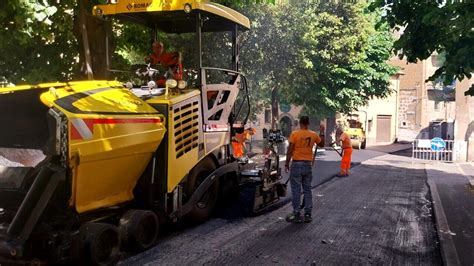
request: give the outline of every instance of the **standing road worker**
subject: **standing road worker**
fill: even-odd
[[[312,179],[312,167],[316,156],[316,152],[313,153],[314,146],[320,143],[321,139],[317,133],[308,129],[309,123],[309,116],[302,116],[299,121],[300,129],[292,132],[289,138],[289,144],[287,152],[285,167],[285,171],[290,173],[290,183],[292,195],[292,200],[293,212],[286,217],[286,221],[295,223],[308,222],[312,221],[311,212],[312,214],[312,193],[311,189]],[[302,218],[300,212],[300,205],[301,191],[303,188],[304,200],[305,204],[304,209],[304,221]],[[290,160],[291,162],[291,169],[290,166]]]
[[[340,172],[337,176],[341,177],[345,177],[349,176],[349,171],[351,166],[352,146],[351,140],[349,135],[343,132],[343,130],[340,126],[336,130],[336,142],[340,142],[340,145],[342,149],[342,156],[341,163]]]

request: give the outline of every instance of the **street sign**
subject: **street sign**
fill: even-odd
[[[431,148],[431,140],[427,139],[420,139],[419,138],[417,147],[420,148]]]
[[[284,113],[288,113],[291,109],[291,105],[286,103],[282,103],[278,104],[280,105],[280,111]]]
[[[441,151],[445,149],[446,148],[446,144],[444,140],[438,137],[431,139],[431,149],[434,151]]]

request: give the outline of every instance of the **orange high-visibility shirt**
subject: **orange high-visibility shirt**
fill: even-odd
[[[246,141],[246,137],[245,132],[241,133],[237,133],[235,136],[235,139],[240,143],[244,143]]]
[[[242,157],[244,154],[244,148],[243,144],[236,141],[232,141],[231,144],[232,144],[233,152],[234,157],[237,158]]]
[[[321,141],[321,139],[317,133],[313,131],[305,129],[297,130],[291,133],[290,137],[288,139],[290,143],[294,144],[294,147],[292,159],[296,160],[313,161],[313,148],[315,144],[319,144]]]
[[[340,139],[342,143],[342,147],[343,149],[346,148],[351,148],[352,146],[350,137],[346,133],[342,133],[340,137]]]
[[[149,57],[151,61],[151,63],[156,65],[159,64],[165,67],[171,67],[173,70],[173,78],[177,80],[181,80],[182,78],[183,68],[181,63],[180,62],[179,57],[179,53],[175,52],[173,53],[164,53],[159,56],[153,53]]]
[[[179,62],[179,54],[177,53],[164,53],[159,56],[153,53],[153,54],[150,55],[151,63],[154,64],[160,64],[163,66],[173,66],[178,64]]]

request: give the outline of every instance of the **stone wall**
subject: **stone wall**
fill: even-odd
[[[398,136],[399,140],[413,140],[416,136],[419,130],[419,126],[417,126],[416,119],[416,109],[419,102],[417,98],[417,89],[415,88],[400,89],[399,96],[399,110],[398,114],[399,118],[399,122],[398,126],[399,128],[399,132]]]
[[[435,72],[438,67],[437,56],[434,55],[426,60],[411,64],[407,64],[406,60],[401,60],[397,57],[392,58],[389,62],[393,65],[400,67],[403,74],[399,76],[399,89],[398,122],[398,139],[402,141],[411,141],[416,138],[430,138],[430,124],[437,121],[453,122],[456,110],[454,102],[437,102],[428,97],[428,89],[433,89],[431,82],[424,82]]]
[[[470,96],[465,96],[464,93],[474,82],[474,77],[470,80],[466,79],[458,83],[456,87],[456,111],[455,134],[455,141],[459,142],[460,147],[457,153],[460,153],[456,156],[462,161],[468,160],[469,161],[474,161],[474,97]]]
[[[401,60],[397,57],[395,57],[390,60],[390,64],[400,67],[403,74],[399,76],[399,94],[398,117],[398,139],[402,141],[410,141],[415,139],[421,129],[421,108],[422,90],[424,87],[424,80],[423,61],[415,64],[407,64],[406,60]]]

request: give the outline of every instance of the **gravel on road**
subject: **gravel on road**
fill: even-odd
[[[212,264],[226,265],[255,264],[282,264],[286,265],[305,264],[423,264],[438,265],[442,263],[440,254],[424,167],[410,162],[409,158],[391,155],[385,155],[368,160],[354,170],[349,178],[335,178],[314,189],[314,199],[313,222],[306,224],[290,224],[283,219],[291,210],[290,203],[273,211],[256,217],[236,219],[215,218],[203,224],[189,228],[161,237],[155,247],[145,252],[123,260],[122,265],[189,265]]]

